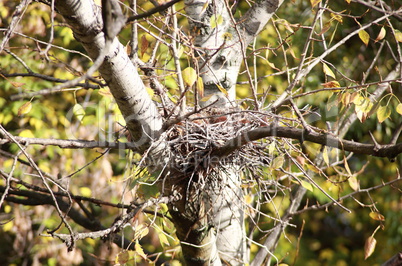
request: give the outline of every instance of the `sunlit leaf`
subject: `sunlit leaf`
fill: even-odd
[[[30,112],[32,108],[32,106],[31,101],[29,101],[25,103],[20,107],[19,106],[18,112],[18,116],[21,116]]]
[[[333,71],[329,68],[327,64],[323,63],[323,70],[326,75],[331,77],[335,79],[336,79],[336,77]]]
[[[386,31],[384,27],[382,27],[376,39],[375,38],[375,42],[377,42],[381,40],[385,37],[386,33]]]
[[[321,84],[325,87],[323,88],[336,88],[341,87],[338,81],[331,81]]]
[[[229,41],[232,40],[233,36],[231,33],[227,32],[226,31],[223,35],[222,33],[222,37],[225,41]]]
[[[278,169],[282,167],[284,163],[284,156],[279,156],[274,158],[271,164],[271,169]]]
[[[197,80],[197,74],[195,69],[191,67],[187,67],[182,71],[182,75],[184,83],[189,87],[193,86],[193,85]]]
[[[371,256],[375,249],[376,243],[377,243],[376,239],[372,236],[371,236],[366,240],[364,249],[365,259],[366,259],[370,256]]]
[[[343,19],[342,16],[337,14],[332,13],[330,14],[332,18],[341,23],[343,23]]]
[[[202,97],[204,96],[204,85],[202,77],[198,77],[197,79],[197,83],[196,84],[197,90],[201,98]]]
[[[391,113],[391,109],[387,106],[380,106],[377,111],[377,116],[379,123],[381,123],[385,121],[389,116],[390,118]]]
[[[327,146],[324,146],[322,155],[323,157],[323,159],[327,166],[329,166],[329,159]]]
[[[228,96],[228,93],[226,89],[221,86],[222,85],[217,84],[218,89],[227,96]]]
[[[90,188],[86,187],[81,187],[79,188],[80,194],[84,197],[91,197],[92,193],[92,190]]]
[[[402,115],[402,103],[399,103],[396,108],[396,111],[400,114]]]
[[[345,0],[349,5],[351,2],[351,0]]]
[[[82,105],[78,104],[78,103],[74,105],[73,109],[73,113],[77,119],[78,120],[81,122],[85,115],[85,111],[83,107],[82,106]]]
[[[370,212],[369,216],[374,220],[381,221],[385,221],[385,217],[381,214],[377,212]]]
[[[310,2],[312,6],[312,8],[313,8],[322,1],[320,0],[310,0]]]
[[[107,88],[102,88],[98,90],[98,93],[103,96],[108,97],[112,97],[112,95],[109,89]]]
[[[352,176],[352,173],[348,164],[346,157],[344,157],[344,158],[343,162],[344,160],[344,165],[347,172],[349,176]]]
[[[398,30],[395,30],[395,38],[398,42],[402,42],[402,32]]]
[[[222,24],[223,20],[223,19],[222,15],[215,15],[215,14],[211,16],[210,20],[210,24],[211,28],[215,28],[219,25]]]
[[[352,177],[351,175],[349,179],[348,177],[348,181],[349,185],[354,191],[358,191],[360,189],[360,185],[358,181],[356,176],[354,174]]]
[[[304,180],[301,180],[301,185],[306,189],[312,192],[314,191],[314,188],[311,183],[308,182]]]
[[[170,244],[166,236],[163,232],[161,232],[158,234],[160,242],[162,246],[170,246]]]
[[[202,97],[200,101],[203,102],[207,102],[213,95],[214,94],[209,94],[211,95],[208,95],[204,97]]]
[[[140,256],[145,260],[147,259],[147,257],[143,250],[141,245],[138,241],[138,239],[135,244],[135,249],[136,253]]]
[[[368,45],[370,37],[368,33],[363,29],[361,29],[358,34],[359,37],[366,46]]]

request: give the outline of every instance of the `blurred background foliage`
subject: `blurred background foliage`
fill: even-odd
[[[0,54],[0,122],[12,135],[25,137],[100,140],[126,140],[121,130],[124,123],[119,111],[99,76],[94,89],[79,87],[41,96],[10,100],[10,96],[25,92],[35,92],[50,88],[56,84],[52,79],[19,75],[32,72],[67,81],[80,75],[91,65],[81,45],[76,42],[60,16],[55,14],[54,37],[49,53],[43,54],[49,40],[51,27],[50,8],[42,4],[33,3],[28,8],[9,42],[7,51]],[[379,265],[400,251],[402,240],[402,214],[401,183],[364,193],[360,193],[342,203],[354,212],[349,214],[335,207],[324,210],[311,210],[295,216],[291,222],[297,227],[289,227],[276,248],[275,255],[281,262],[291,265]],[[125,261],[126,256],[138,262],[145,261],[138,250],[128,254],[111,243],[90,239],[78,242],[77,248],[71,253],[67,253],[65,245],[59,241],[42,235],[59,224],[60,218],[51,206],[24,206],[6,202],[1,208],[0,264],[29,265],[111,264]],[[115,203],[132,201],[140,196],[144,198],[157,195],[156,189],[139,182],[148,180],[146,174],[136,175],[135,162],[141,159],[125,151],[87,150],[70,150],[57,147],[30,145],[26,150],[35,160],[39,167],[51,177],[63,184],[68,184],[72,193],[88,197],[98,198]],[[317,9],[312,9],[310,1],[294,0],[283,3],[272,21],[247,50],[251,76],[258,79],[258,92],[262,94],[268,90],[267,105],[286,89],[295,71],[287,71],[298,66],[310,25]],[[370,40],[367,46],[356,35],[324,59],[336,77],[324,74],[323,64],[317,65],[302,81],[295,95],[322,88],[324,83],[335,79],[342,87],[358,85],[383,43],[387,41],[375,66],[368,75],[366,82],[379,82],[397,65],[390,50],[395,52],[398,45],[387,23],[371,25],[367,30]],[[324,13],[322,26],[317,28],[308,57],[317,57],[325,51],[324,41],[331,46],[362,25],[378,18],[381,14],[353,1],[329,1],[328,9]],[[172,30],[159,15],[140,21],[138,56],[143,62],[153,58],[159,79],[168,89],[173,100],[178,96],[174,63],[168,47],[162,43],[157,44],[155,35],[169,43],[170,37],[158,31],[153,25],[165,31]],[[144,214],[137,220],[136,231],[126,227],[124,235],[130,239],[141,228],[148,231],[138,242],[147,254],[156,254],[151,259],[169,260],[173,265],[178,264],[179,243],[174,235],[174,228],[167,218],[158,218],[151,214]],[[371,144],[370,131],[379,143],[389,143],[394,130],[402,121],[401,115],[395,109],[401,98],[401,84],[394,84],[379,104],[390,106],[392,111],[388,119],[380,124],[375,113],[363,123],[356,121],[345,138]],[[332,92],[318,92],[296,100],[297,106],[310,110],[309,123],[326,129],[326,121],[336,122],[345,112],[346,106],[341,102],[328,110],[328,103],[334,101],[346,93],[358,92],[362,95],[368,95],[377,87],[373,86]],[[348,162],[351,172],[356,174],[360,188],[369,188],[394,179],[399,175],[398,168],[402,163],[400,155],[394,164],[385,159],[366,156],[353,156]],[[319,176],[315,181],[334,198],[354,192],[349,182],[332,183]],[[109,225],[121,211],[116,208],[84,203],[95,217],[102,218],[103,225]],[[24,160],[16,164],[13,177],[40,186],[42,181]],[[261,209],[268,214],[283,213],[289,205],[289,190],[279,194]],[[2,33],[7,29],[12,13],[19,1],[0,1],[0,26]],[[18,147],[13,144],[1,145],[0,164],[3,171],[10,172],[14,160],[6,155],[18,153]],[[314,187],[307,194],[302,206],[327,203],[328,199]],[[378,245],[372,256],[364,261],[364,243],[380,224],[381,228],[375,235]],[[237,89],[238,99],[247,99],[251,96],[246,73],[242,71]],[[180,61],[183,69],[192,63],[192,50],[182,44]],[[330,167],[324,170],[331,181],[348,180],[339,173],[344,167]],[[276,222],[264,216],[258,220],[260,229],[267,230]],[[305,144],[312,160],[321,148],[313,144]],[[126,46],[130,39],[130,28],[126,27],[119,37]],[[138,13],[153,7],[150,1],[138,1]],[[251,2],[243,0],[234,17],[245,13]],[[179,15],[178,19],[183,33],[189,33],[186,18]],[[388,32],[382,41],[374,41],[383,26]],[[371,212],[381,213],[386,219],[380,222],[369,216]],[[267,232],[255,231],[253,237],[260,243]],[[254,189],[244,189],[249,191],[246,200],[252,201],[258,192]],[[24,114],[17,114],[28,101],[32,108]],[[390,17],[394,28],[402,29],[402,22]],[[274,171],[266,177],[279,179],[282,173]],[[400,3],[391,0],[389,4],[396,9],[400,7]],[[175,10],[183,13],[183,3],[178,3]],[[253,244],[251,250],[254,255],[259,247]],[[75,231],[82,231],[82,227],[72,224]],[[162,215],[168,215],[166,209],[161,209]],[[243,107],[249,108],[246,100]]]

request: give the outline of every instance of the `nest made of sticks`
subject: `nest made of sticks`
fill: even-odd
[[[171,126],[167,132],[167,142],[171,152],[171,166],[178,172],[182,173],[182,178],[191,178],[193,181],[206,183],[205,177],[209,176],[215,172],[224,170],[231,166],[236,165],[238,169],[249,170],[248,172],[254,172],[263,165],[267,165],[271,160],[271,156],[267,151],[267,145],[271,144],[272,138],[247,143],[229,155],[223,158],[214,156],[214,151],[223,146],[226,142],[236,138],[241,134],[259,127],[269,125],[272,119],[269,115],[263,113],[234,110],[211,108],[192,115],[185,119]]]

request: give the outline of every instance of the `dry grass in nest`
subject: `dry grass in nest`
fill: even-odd
[[[261,167],[271,162],[271,157],[268,153],[267,146],[272,142],[272,138],[258,141],[250,142],[236,150],[228,156],[222,158],[214,155],[214,151],[218,149],[229,141],[234,139],[243,133],[257,128],[261,126],[266,126],[273,120],[268,115],[261,113],[242,111],[226,112],[229,110],[213,109],[208,109],[196,114],[192,115],[186,119],[175,124],[170,127],[167,132],[167,141],[171,151],[171,164],[177,172],[181,173],[181,179],[205,185],[208,181],[213,182],[215,176],[219,177],[218,173],[234,166],[241,171],[250,175],[256,174],[261,171]],[[237,145],[234,141],[233,145]]]

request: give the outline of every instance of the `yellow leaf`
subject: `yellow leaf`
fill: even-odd
[[[152,88],[146,87],[147,92],[150,96],[152,98],[154,96],[155,92]]]
[[[79,104],[78,103],[73,106],[73,113],[80,122],[81,122],[85,115],[85,111],[83,107]]]
[[[91,189],[87,187],[81,187],[79,188],[80,194],[84,197],[91,197],[92,193]]]
[[[222,36],[225,41],[229,41],[232,40],[233,37],[231,33],[227,32],[226,31],[223,35],[222,33]]]
[[[342,16],[337,14],[331,13],[331,15],[330,13],[331,17],[341,23],[343,23],[343,19]]]
[[[199,101],[204,102],[206,102],[214,95],[212,94],[209,95],[204,97]]]
[[[141,245],[140,245],[138,241],[136,241],[135,245],[135,249],[136,253],[140,256],[145,260],[147,260],[147,257],[143,250]]]
[[[278,169],[282,167],[284,163],[284,156],[279,156],[274,158],[271,164],[271,169]]]
[[[166,236],[163,232],[161,232],[157,235],[159,235],[159,239],[162,246],[170,246],[170,244]]]
[[[183,80],[186,85],[187,86],[191,87],[197,80],[197,74],[194,68],[190,67],[186,67],[182,72]]]
[[[352,176],[352,174],[347,161],[346,157],[345,156],[343,161],[344,161],[345,168],[349,176]]]
[[[310,0],[310,2],[312,6],[312,8],[313,8],[322,1],[320,0]]]
[[[375,249],[376,243],[377,242],[375,238],[372,236],[371,236],[366,240],[364,249],[365,259],[366,259],[370,256],[371,256]]]
[[[400,114],[402,115],[402,103],[399,103],[396,108],[396,111]]]
[[[25,129],[21,131],[18,135],[18,136],[26,138],[33,138],[35,137],[31,130],[27,129]]]
[[[109,89],[107,88],[102,88],[98,90],[98,93],[103,96],[110,97],[112,97],[112,95]]]
[[[350,4],[351,0],[344,0],[349,4]]]
[[[402,32],[398,31],[400,30],[395,30],[395,38],[398,42],[402,42]]]
[[[337,88],[341,87],[339,83],[340,82],[334,81],[330,81],[322,84],[324,87],[325,88]]]
[[[375,42],[377,42],[381,40],[385,37],[386,33],[386,31],[384,27],[382,27],[376,39],[375,38]]]
[[[379,123],[381,123],[385,121],[391,114],[391,109],[387,106],[380,106],[377,111],[377,116]]]
[[[323,154],[322,154],[324,162],[325,162],[328,167],[329,165],[329,159],[327,146],[324,146],[323,150]]]
[[[312,184],[304,180],[301,180],[301,185],[306,189],[312,192],[313,192],[314,188],[313,188]]]
[[[385,217],[381,214],[377,212],[370,212],[369,216],[374,220],[381,221],[385,221]]]
[[[323,63],[323,70],[325,74],[335,79],[336,79],[335,75],[331,69],[329,68],[327,64]]]
[[[358,34],[359,37],[366,46],[368,45],[370,37],[368,33],[363,29],[361,29]]]
[[[217,84],[218,89],[227,96],[228,96],[228,93],[226,89],[221,86],[222,85]]]
[[[210,19],[210,24],[211,28],[214,28],[221,24],[222,24],[223,20],[223,19],[222,15],[215,16],[217,15],[213,14]]]
[[[198,77],[196,85],[197,91],[199,93],[200,97],[204,97],[204,86],[202,77]]]
[[[354,191],[358,191],[360,188],[359,182],[358,181],[355,175],[351,176],[348,180],[349,185]]]
[[[31,101],[29,101],[25,103],[20,107],[19,106],[18,112],[18,116],[21,116],[30,112],[32,108],[32,106]]]

